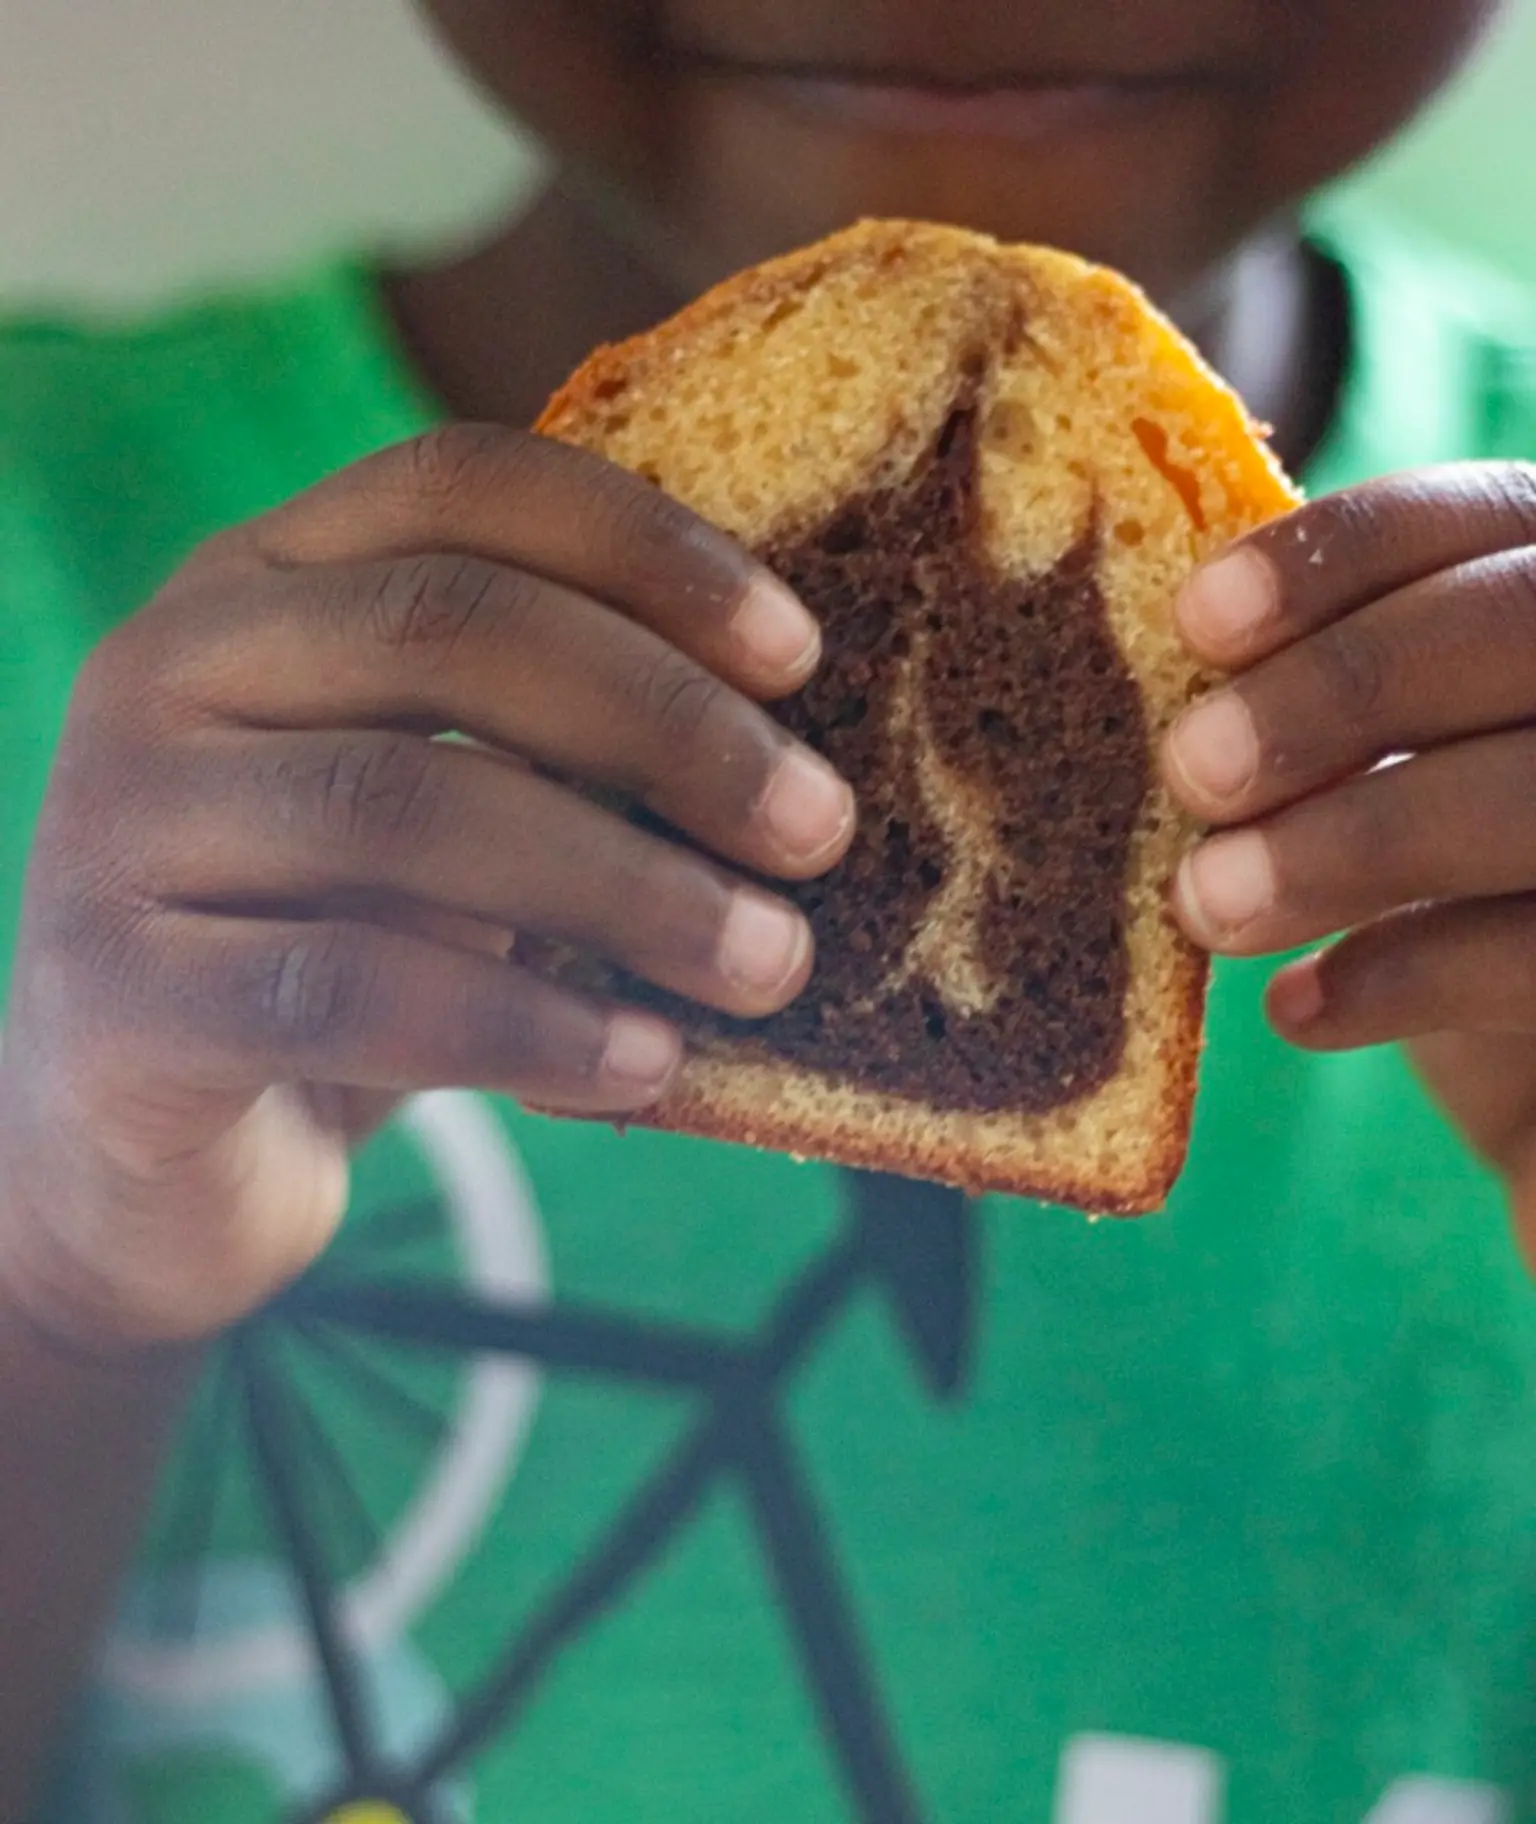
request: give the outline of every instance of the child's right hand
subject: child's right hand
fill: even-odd
[[[677,1035],[657,1018],[587,1003],[505,959],[514,933],[568,940],[660,985],[739,1014],[776,1010],[805,983],[811,939],[797,912],[697,854],[632,827],[526,763],[629,793],[721,859],[781,878],[810,877],[831,865],[850,837],[854,811],[848,789],[753,702],[793,690],[816,665],[817,631],[805,610],[734,544],[651,487],[596,459],[528,435],[460,426],[367,460],[264,518],[213,540],[88,661],[72,706],[33,854],[0,1073],[0,1284],[44,1325],[91,1349],[200,1338],[239,1318],[308,1264],[330,1239],[346,1205],[348,1141],[401,1094],[443,1084],[492,1087],[555,1109],[620,1113],[656,1099],[679,1061]]]

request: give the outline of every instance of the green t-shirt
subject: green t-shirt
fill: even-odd
[[[462,1092],[427,1096],[364,1153],[344,1234],[298,1296],[251,1325],[210,1370],[79,1727],[53,1813],[62,1824],[294,1824],[317,1818],[688,1824],[1481,1824],[1536,1816],[1536,1297],[1520,1270],[1497,1189],[1426,1103],[1395,1050],[1311,1059],[1272,1038],[1258,1011],[1262,964],[1218,969],[1193,1154],[1166,1215],[1122,1224],[869,1178],[662,1135],[543,1120]],[[102,631],[141,604],[198,540],[431,420],[359,270],[341,268],[139,327],[16,323],[0,339],[0,954],[9,954],[26,848],[73,671]],[[1356,223],[1333,232],[1354,295],[1355,349],[1338,423],[1309,480],[1320,490],[1401,465],[1536,452],[1536,307],[1424,249]]]

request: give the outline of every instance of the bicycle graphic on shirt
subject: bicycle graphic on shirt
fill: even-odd
[[[752,1516],[758,1549],[852,1813],[863,1824],[918,1824],[923,1812],[907,1774],[782,1401],[788,1384],[862,1293],[879,1293],[931,1397],[952,1399],[962,1387],[973,1326],[975,1220],[962,1194],[896,1179],[840,1173],[845,1218],[831,1239],[784,1283],[756,1330],[744,1336],[567,1303],[498,1296],[471,1285],[431,1283],[390,1267],[387,1224],[329,1258],[230,1341],[222,1372],[223,1427],[238,1423],[318,1671],[341,1780],[292,1824],[456,1824],[452,1786],[489,1742],[509,1732],[558,1658],[654,1568],[712,1495],[730,1486]],[[328,1378],[345,1374],[388,1424],[441,1424],[441,1416],[354,1346],[360,1339],[385,1340],[393,1349],[536,1365],[545,1375],[583,1377],[680,1396],[691,1415],[680,1437],[558,1584],[410,1754],[387,1742],[358,1643],[342,1620],[342,1575],[329,1560],[323,1514],[363,1505],[292,1370],[294,1346],[310,1350]]]

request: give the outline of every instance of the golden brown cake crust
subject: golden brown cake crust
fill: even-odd
[[[772,561],[853,499],[913,475],[963,406],[974,416],[977,522],[989,562],[1022,589],[1088,538],[1112,643],[1140,695],[1148,786],[1124,855],[1122,919],[1129,977],[1118,1007],[1124,1044],[1086,1085],[1064,1078],[1058,1095],[964,1107],[964,1096],[921,1099],[875,1071],[817,1068],[814,1051],[786,1058],[746,1034],[704,1022],[679,1081],[646,1125],[1117,1214],[1159,1207],[1180,1170],[1189,1143],[1208,964],[1176,931],[1166,906],[1167,885],[1191,828],[1151,773],[1150,756],[1164,729],[1205,680],[1176,640],[1172,594],[1194,563],[1297,499],[1235,397],[1127,281],[1071,257],[921,224],[874,222],[730,280],[653,332],[595,353],[552,400],[538,427],[647,475]],[[989,988],[961,931],[936,918],[920,949],[927,981],[952,1017],[977,1017]],[[947,825],[961,855],[981,837],[970,790],[927,739],[922,788],[950,798]],[[987,877],[989,892],[1006,874],[1018,896],[1022,867],[1004,857]]]

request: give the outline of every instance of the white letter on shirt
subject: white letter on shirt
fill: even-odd
[[[1363,1824],[1505,1824],[1509,1814],[1504,1798],[1491,1786],[1423,1777],[1396,1781],[1370,1813]]]
[[[1063,1750],[1054,1824],[1219,1824],[1223,1785],[1223,1767],[1217,1757],[1204,1749],[1132,1738],[1086,1735],[1071,1739]],[[1390,1819],[1385,1824],[1418,1824],[1417,1820]]]

